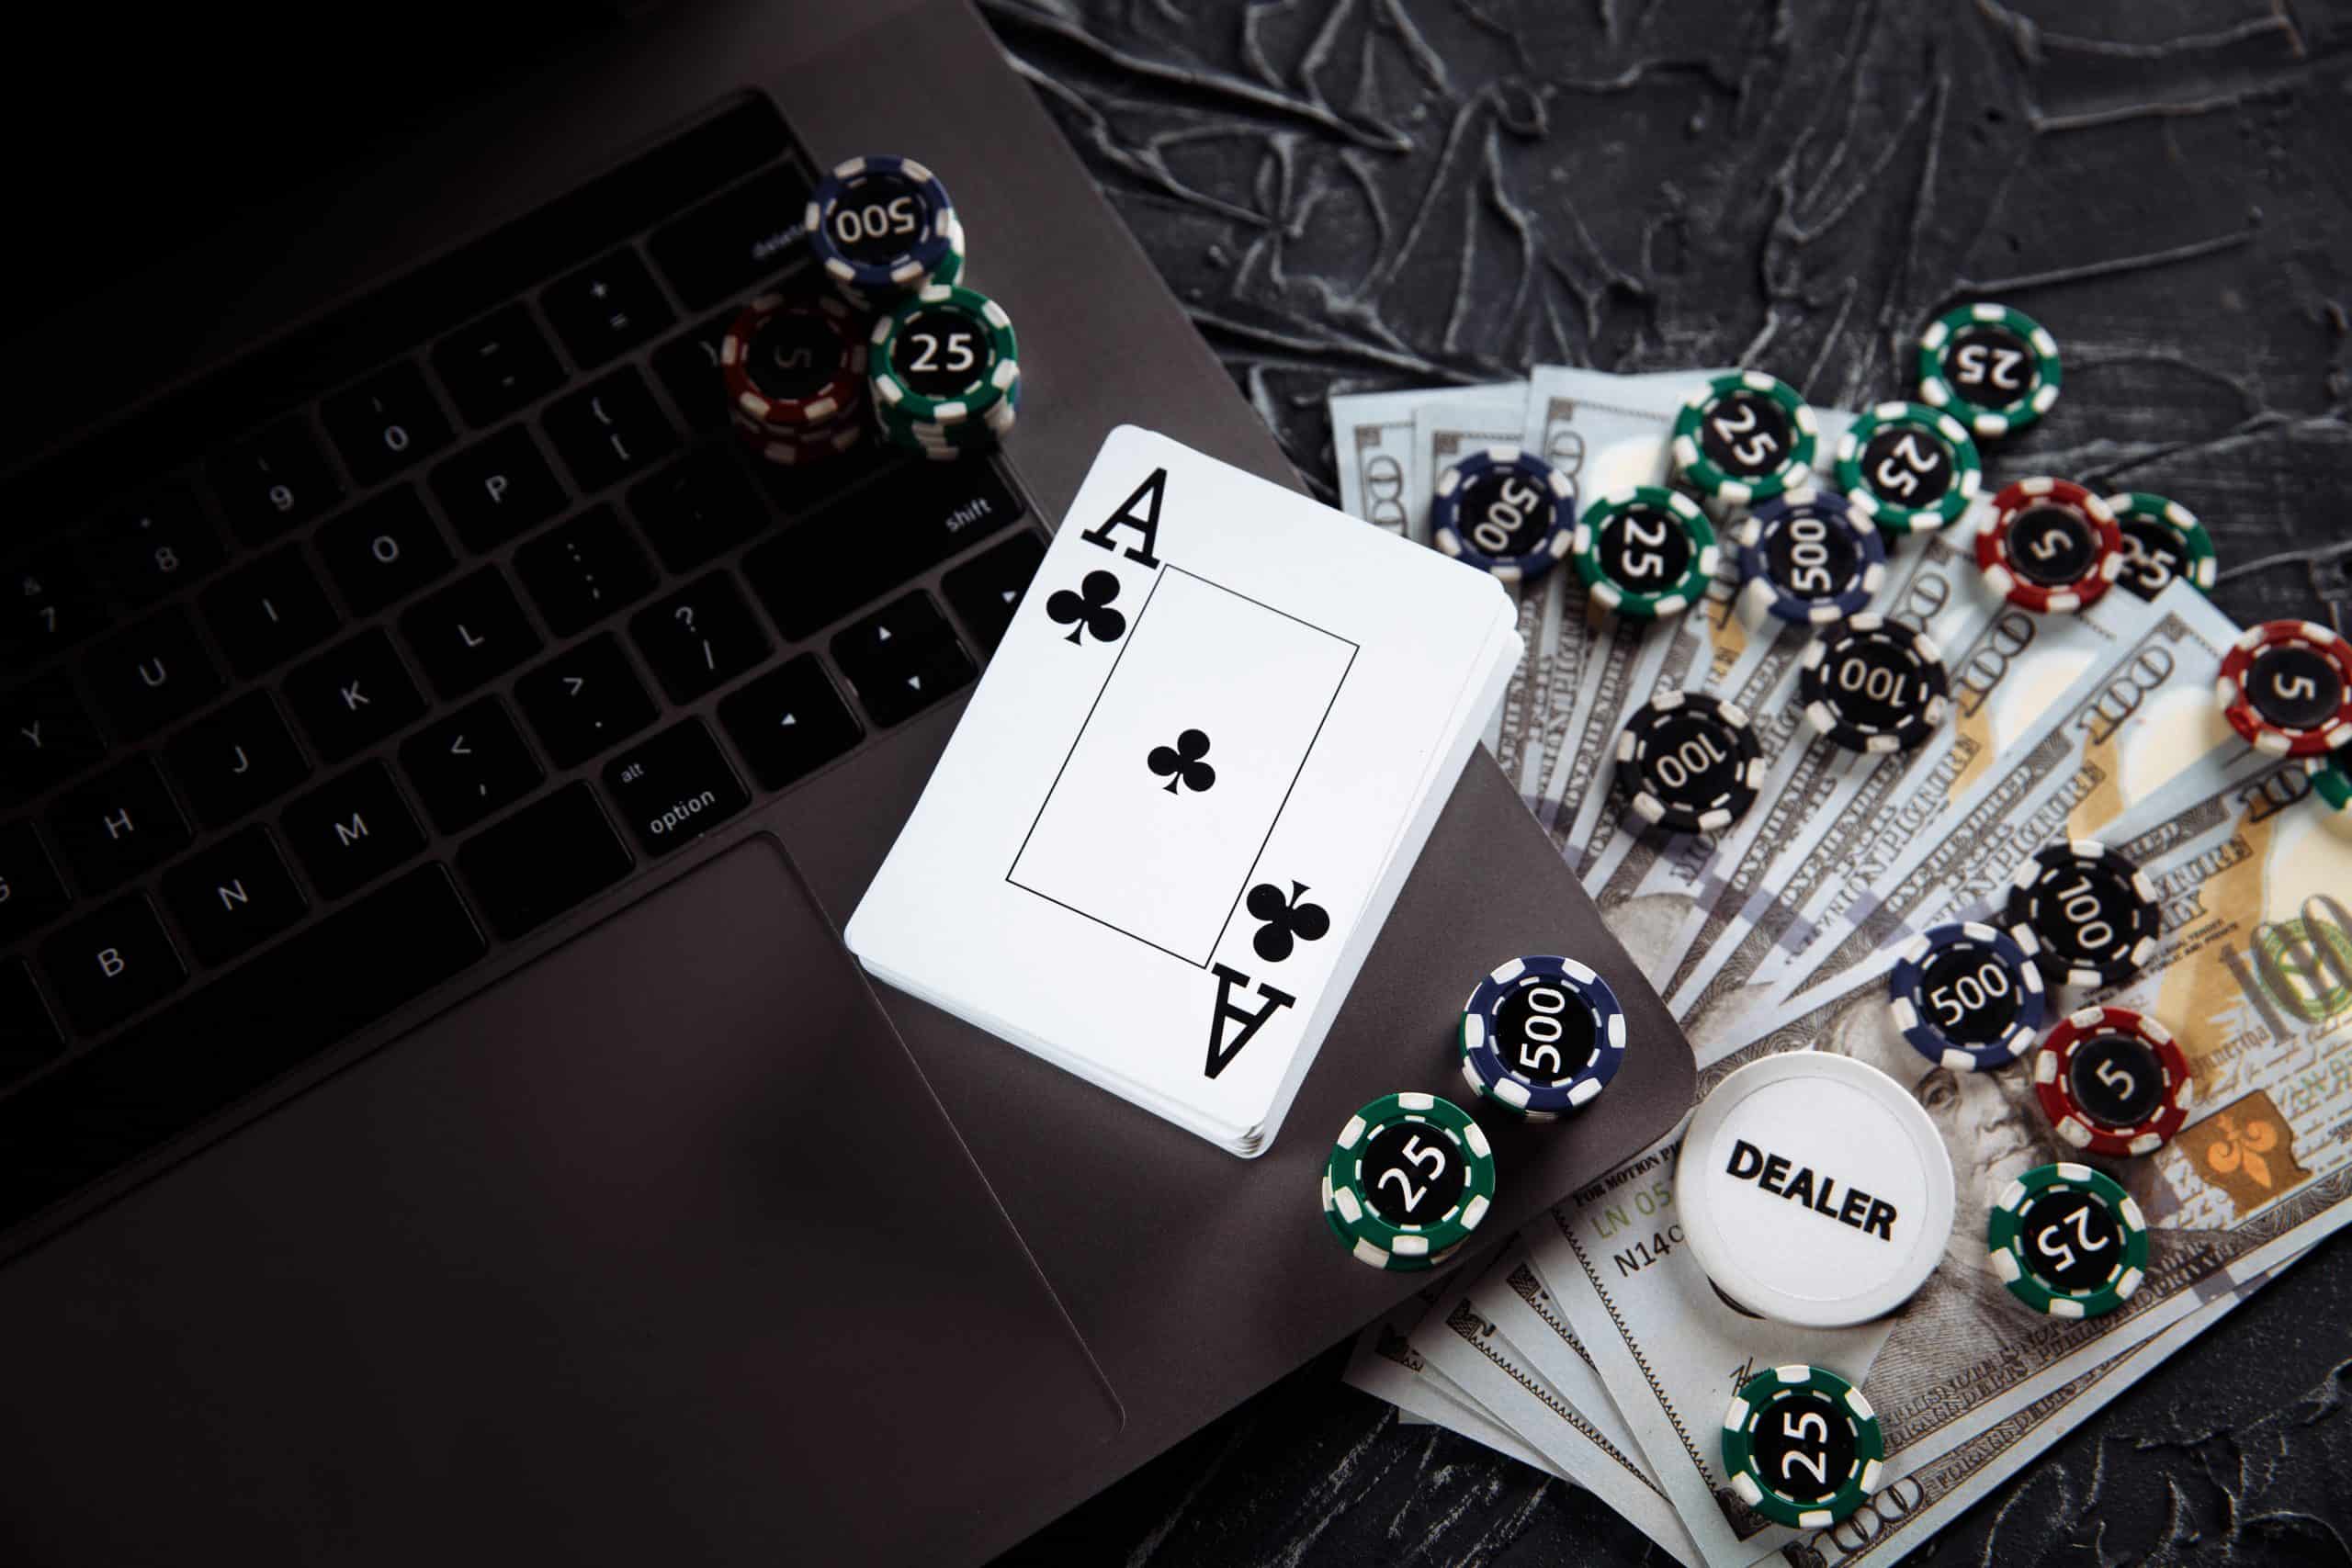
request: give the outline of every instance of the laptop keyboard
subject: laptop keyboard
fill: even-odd
[[[828,464],[770,469],[732,437],[714,367],[717,340],[740,306],[785,275],[813,165],[769,103],[748,97],[587,187],[180,392],[11,485],[10,519],[59,517],[55,497],[119,492],[119,502],[28,525],[0,571],[0,1225],[26,1217],[289,1071],[367,1025],[965,687],[1002,633],[1044,548],[1016,480],[999,457],[934,465],[873,442]]]

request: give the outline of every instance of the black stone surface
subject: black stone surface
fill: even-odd
[[[1910,341],[1928,316],[1964,299],[2000,298],[2035,314],[2061,341],[2067,381],[2052,414],[1990,456],[1994,479],[2041,472],[2173,496],[2204,519],[2222,556],[2218,602],[2241,623],[2289,615],[2347,625],[2352,498],[2352,9],[2299,0],[1757,3],[1713,0],[981,0],[990,22],[1312,487],[1334,497],[1329,392],[1507,378],[1541,360],[1633,370],[1737,362],[1773,371],[1817,402],[1858,406],[1907,392]],[[2322,1248],[1976,1506],[1908,1561],[1929,1564],[2342,1563],[2352,1558],[2352,1243]],[[1398,1426],[1386,1407],[1339,1383],[1339,1348],[1003,1559],[1160,1565],[1556,1564],[1670,1561],[1589,1496],[1436,1428]]]

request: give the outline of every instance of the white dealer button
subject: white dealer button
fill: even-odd
[[[1766,1317],[1802,1326],[1828,1327],[1863,1323],[1894,1310],[1920,1288],[1941,1258],[1954,1221],[1954,1178],[1947,1151],[1927,1112],[1898,1082],[1858,1059],[1801,1050],[1757,1061],[1727,1077],[1696,1111],[1686,1134],[1676,1175],[1676,1202],[1689,1243],[1711,1280],[1735,1303]]]

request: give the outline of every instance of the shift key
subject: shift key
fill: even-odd
[[[647,853],[659,856],[678,847],[749,805],[749,795],[701,720],[690,718],[616,754],[604,768],[603,784]]]

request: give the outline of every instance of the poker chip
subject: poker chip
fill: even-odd
[[[1696,503],[1687,496],[1663,487],[1645,486],[1613,492],[1592,502],[1577,524],[1570,536],[1569,552],[1594,604],[1628,616],[1653,619],[1682,612],[1706,592],[1721,563],[1714,531]]]
[[[1330,1203],[1340,1226],[1357,1247],[1385,1256],[1382,1267],[1433,1266],[1468,1237],[1488,1213],[1496,1184],[1496,1160],[1484,1133],[1466,1112],[1442,1097],[1403,1090],[1371,1101],[1351,1118],[1339,1135],[1326,1167]]]
[[[2124,558],[2119,582],[2143,599],[2152,600],[2175,579],[2185,579],[2208,592],[2217,581],[2218,558],[2213,541],[2195,515],[2178,503],[2151,492],[2125,491],[2105,497],[2105,504],[2118,520]]]
[[[2037,944],[2031,931],[2012,934],[1975,921],[1939,925],[1904,944],[1889,979],[1890,1010],[1897,1031],[1924,1058],[1955,1071],[1996,1070],[2019,1058],[2031,1046],[2043,1022],[2047,1003],[2043,978],[2035,962]]]
[[[2006,917],[2011,927],[2029,929],[2039,941],[2046,967],[2062,982],[2086,988],[2118,984],[2144,966],[2155,951],[2161,916],[2153,885],[2131,861],[2097,841],[2086,840],[2046,845],[2017,870],[2007,897]]]
[[[1780,494],[1807,479],[1819,436],[1815,414],[1792,388],[1760,371],[1736,371],[1716,377],[1687,400],[1675,421],[1671,451],[1677,475],[1705,496],[1733,503],[1748,503]]]
[[[1957,307],[1933,321],[1919,338],[1917,360],[1920,401],[1938,410],[1950,410],[1978,436],[1997,437],[2030,424],[2049,411],[2058,396],[2064,376],[2057,345],[2049,332],[2022,312],[1996,303]]]
[[[1874,613],[1863,613],[1825,631],[1803,652],[1799,673],[1799,692],[1806,719],[1815,730],[1848,750],[1874,754],[1917,748],[1943,723],[1950,707],[1950,677],[1939,650],[1930,637]]]
[[[2278,620],[2258,625],[2243,634],[2224,655],[2215,696],[2231,726],[2256,750],[2268,755],[2307,757],[2339,750],[2352,742],[2352,642],[2327,627],[2311,622]]]
[[[1676,691],[1662,693],[1635,711],[1618,737],[1615,754],[1617,784],[1627,792],[1631,807],[1645,821],[1675,833],[1718,833],[1743,816],[1758,800],[1764,765],[1751,719],[1740,706],[1709,694]]]
[[[2126,558],[2118,521],[2107,502],[2071,480],[2032,477],[2008,485],[1995,497],[1992,514],[1975,538],[1976,560],[1990,587],[2009,602],[2038,613],[2065,613],[2078,610],[2100,599],[2120,575]]]
[[[1566,477],[1540,457],[1506,444],[1472,451],[1445,469],[1436,483],[1430,512],[1431,540],[1442,551],[1507,581],[1531,581],[1549,570],[1572,547],[1575,513],[1573,490]]]
[[[1591,968],[1573,959],[1556,955],[1527,955],[1508,961],[1483,977],[1464,1005],[1460,1039],[1462,1074],[1475,1090],[1506,1109],[1532,1120],[1548,1120],[1589,1103],[1606,1089],[1623,1064],[1626,1042],[1625,1015],[1613,991]]]
[[[1891,401],[1875,406],[1857,420],[1839,442],[1835,459],[1836,481],[1854,509],[1886,532],[1901,535],[1936,531],[1961,516],[1980,491],[1982,466],[1980,454],[1967,429],[1949,413],[1919,403]]]
[[[2143,1284],[2149,1251],[2148,1225],[2138,1205],[2113,1179],[2083,1164],[2061,1162],[2037,1167],[2008,1184],[1988,1215],[1988,1262],[1994,1273],[2018,1299],[2046,1315],[2072,1319],[2101,1315],[2120,1307]]]
[[[1955,1216],[1955,1185],[1951,1162],[1939,1131],[1911,1089],[1856,1057],[1825,1051],[1791,1050],[1761,1057],[1723,1077],[1692,1113],[1674,1171],[1674,1203],[1693,1256],[1714,1288],[1745,1311],[1798,1327],[1836,1327],[1868,1322],[1894,1310],[1919,1290],[1943,1258]]]
[[[2304,762],[2312,785],[2312,796],[2330,829],[2343,836],[2352,837],[2352,751],[2339,751],[2332,756],[2313,756]]]
[[[2147,1015],[2123,1008],[2090,1006],[2069,1015],[2050,1032],[2034,1062],[2036,1095],[2057,1134],[2071,1145],[2110,1157],[2143,1155],[2163,1145],[2184,1125],[2194,1095],[2188,1058],[2168,1031]]]
[[[1778,1524],[1803,1529],[1825,1528],[1849,1517],[1877,1489],[1886,1448],[1880,1421],[1860,1391],[1834,1371],[1803,1363],[1770,1367],[1744,1382],[1724,1413],[1721,1442],[1722,1463],[1732,1488],[1751,1508]]]
[[[754,300],[725,331],[718,348],[719,367],[732,413],[761,433],[792,436],[853,420],[862,407],[865,389],[865,347],[847,306],[830,297],[797,299],[773,293]]]
[[[1327,1227],[1344,1250],[1369,1266],[1390,1271],[1416,1271],[1437,1269],[1451,1261],[1460,1249],[1458,1246],[1428,1255],[1395,1253],[1354,1235],[1341,1224],[1334,1201],[1330,1176],[1327,1168],[1320,1179],[1322,1213]]]
[[[1001,306],[982,294],[959,285],[928,285],[874,323],[869,341],[868,367],[872,396],[886,434],[910,425],[957,426],[981,420],[1009,398],[1021,378],[1017,342],[1011,321]]]
[[[1769,618],[1798,625],[1822,625],[1846,618],[1864,609],[1883,581],[1886,561],[1885,547],[1876,529],[1838,494],[1800,488],[1759,503],[1738,528],[1742,617],[1752,626],[1761,626]]]
[[[810,252],[832,283],[866,301],[890,300],[924,286],[950,253],[956,221],[947,188],[929,168],[913,160],[887,153],[849,159],[834,166],[815,186],[804,210],[803,227]]]

